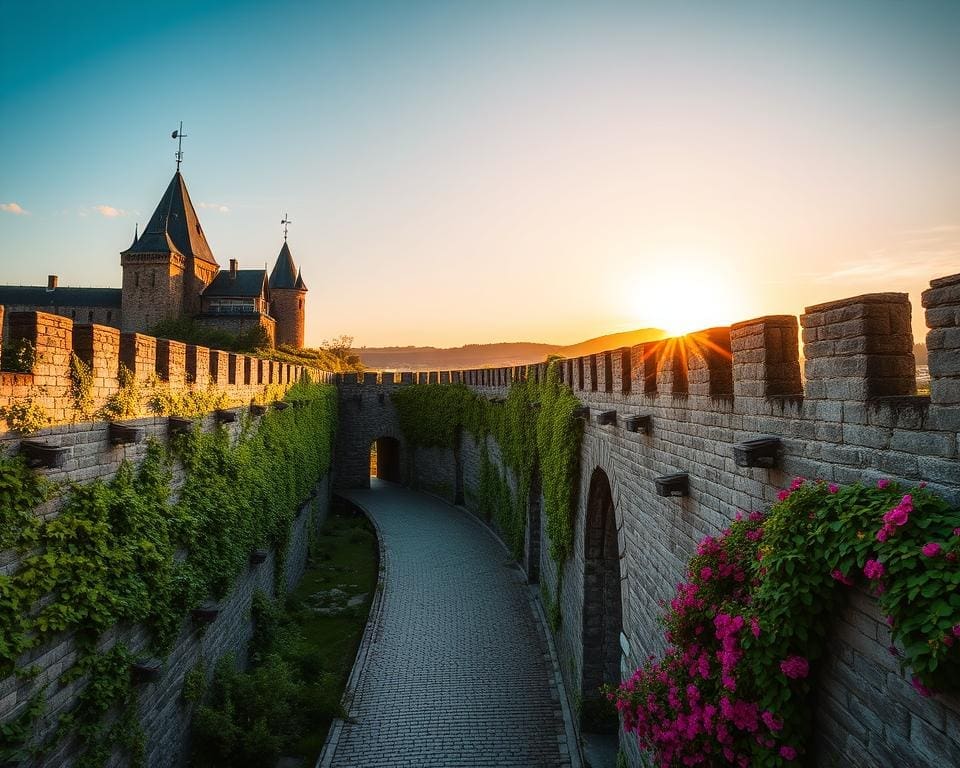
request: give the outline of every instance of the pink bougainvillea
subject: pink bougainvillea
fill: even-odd
[[[922,553],[924,556],[929,558],[936,557],[941,553],[942,548],[940,544],[936,542],[929,542],[922,547]]]
[[[823,633],[810,630],[827,622],[840,609],[847,591],[836,587],[869,580],[892,633],[889,647],[904,668],[913,669],[913,684],[920,695],[930,695],[932,682],[960,674],[960,608],[944,602],[943,586],[953,582],[936,572],[951,568],[960,548],[960,514],[927,490],[904,494],[896,482],[885,480],[870,488],[796,479],[777,496],[781,500],[767,513],[738,511],[729,529],[701,540],[663,620],[669,648],[661,659],[652,658],[617,688],[608,690],[627,732],[635,734],[641,748],[652,751],[659,768],[683,768],[697,765],[780,768],[803,760],[812,736],[809,715],[817,661],[827,652]],[[949,607],[929,632],[913,619],[915,614],[927,615],[935,604]],[[915,578],[914,586],[904,589],[906,578]]]

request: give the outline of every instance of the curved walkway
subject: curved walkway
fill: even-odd
[[[350,719],[335,722],[317,765],[335,767],[414,766],[452,768],[556,767],[572,765],[551,656],[541,624],[534,616],[529,587],[503,547],[484,526],[459,509],[430,496],[379,482],[374,489],[341,493],[368,513],[381,537],[382,592],[375,601],[348,688]]]

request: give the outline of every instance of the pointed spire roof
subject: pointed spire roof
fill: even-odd
[[[279,253],[277,260],[270,277],[270,287],[273,289],[295,289],[297,286],[298,271],[287,243],[285,240]]]
[[[295,286],[298,290],[304,291],[308,290],[302,278],[302,274],[300,270],[298,270],[297,279]]]
[[[215,259],[201,227],[181,173],[177,170],[139,239],[123,253],[154,253],[177,252],[187,257],[191,256],[217,266]]]

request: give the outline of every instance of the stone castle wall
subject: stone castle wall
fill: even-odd
[[[0,408],[29,401],[39,404],[53,424],[90,420],[90,414],[80,412],[71,388],[70,361],[73,353],[90,368],[92,379],[90,412],[98,411],[121,390],[119,375],[122,366],[132,372],[144,398],[159,391],[175,395],[190,391],[220,393],[232,404],[245,404],[267,393],[267,388],[286,389],[309,372],[313,381],[331,381],[331,374],[301,366],[131,333],[121,333],[117,328],[92,324],[76,324],[67,317],[39,312],[5,312],[0,307],[0,320],[11,345],[24,340],[34,347],[35,359],[31,373],[0,372]],[[144,402],[141,413],[148,412]]]
[[[72,352],[90,367],[93,408],[99,408],[120,390],[119,375],[121,364],[130,370],[141,389],[141,399],[158,392],[176,395],[191,392],[223,393],[232,405],[278,396],[308,372],[304,367],[154,338],[99,325],[75,324],[68,318],[39,312],[7,312],[0,305],[0,321],[12,341],[27,340],[34,346],[36,360],[31,373],[0,372],[0,408],[29,401],[39,403],[55,424],[29,436],[29,440],[68,450],[65,460],[55,468],[36,470],[52,481],[67,483],[113,478],[123,461],[139,464],[147,451],[147,443],[113,444],[109,424],[79,413],[71,390],[70,359]],[[139,700],[141,720],[147,739],[148,766],[182,766],[189,743],[191,706],[181,698],[184,677],[202,658],[208,675],[212,675],[217,659],[228,651],[242,656],[251,632],[250,606],[252,595],[259,589],[272,594],[275,552],[270,552],[265,563],[251,567],[239,577],[234,589],[222,603],[216,620],[202,632],[185,619],[179,638],[164,667],[160,681],[143,687]],[[46,711],[40,729],[52,727],[59,715],[71,709],[84,681],[61,683],[60,678],[77,658],[69,634],[29,652],[17,668],[35,667],[38,676],[20,680],[13,676],[0,681],[0,724],[13,720],[40,687],[49,684]],[[288,590],[298,581],[305,565],[311,515],[304,510],[295,521],[289,544],[285,576]],[[145,435],[165,443],[170,437],[170,420],[162,415],[123,419],[123,425],[144,428]],[[105,648],[120,640],[134,651],[147,647],[146,635],[136,627],[118,627],[101,640]],[[65,741],[53,752],[27,766],[72,766],[76,745]],[[0,431],[0,453],[11,455],[19,450],[24,438],[12,432]],[[314,498],[322,520],[328,508],[329,479],[323,479]],[[19,566],[14,552],[0,552],[0,574],[11,573]],[[211,413],[199,420],[204,430],[214,429],[221,419]],[[313,381],[331,381],[331,374],[310,369]],[[240,432],[241,419],[224,425],[234,437]],[[57,514],[52,502],[37,510],[37,514]],[[126,758],[118,753],[110,764],[126,765]],[[174,488],[182,481],[182,473],[174,467]]]
[[[926,309],[931,395],[916,396],[909,300],[905,294],[875,294],[809,307],[798,323],[794,316],[765,317],[672,340],[613,350],[561,362],[560,375],[591,413],[585,425],[573,553],[564,566],[560,599],[563,621],[556,639],[567,686],[578,698],[583,677],[585,594],[587,496],[595,469],[604,471],[612,491],[619,549],[623,626],[621,672],[627,674],[665,646],[657,619],[660,600],[669,600],[699,539],[722,531],[738,511],[768,507],[795,476],[846,483],[891,478],[908,485],[923,481],[954,504],[960,502],[960,274],[933,281],[921,300]],[[888,651],[889,634],[871,597],[856,594],[833,627],[828,659],[821,667],[816,723],[818,764],[894,764],[935,766],[960,763],[960,699],[953,695],[922,699],[905,680]],[[493,369],[379,376],[340,377],[341,433],[337,457],[338,483],[351,488],[368,483],[357,454],[365,459],[374,435],[400,433],[388,392],[407,383],[461,382],[486,397],[504,397],[511,382],[529,374],[525,368]],[[472,437],[463,436],[458,462],[453,452],[405,451],[419,485],[441,487],[462,471],[469,501],[477,460],[471,457]],[[733,444],[761,436],[779,437],[782,452],[775,468],[741,468],[734,463]],[[682,499],[657,496],[654,478],[676,472],[688,472],[690,494]],[[539,534],[539,577],[553,595],[558,581],[541,521],[529,534]],[[649,435],[628,429],[629,416],[650,417]],[[546,364],[530,367],[529,376],[544,377]],[[630,739],[623,740],[635,763],[638,759]],[[801,377],[800,332],[805,356]]]

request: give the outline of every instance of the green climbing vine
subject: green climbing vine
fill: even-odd
[[[535,381],[532,377],[513,383],[505,401],[495,404],[462,385],[418,385],[402,388],[393,394],[401,428],[410,445],[425,447],[453,447],[458,427],[472,434],[480,445],[481,460],[478,502],[479,511],[494,520],[515,555],[520,555],[524,537],[527,504],[535,469],[539,469],[545,503],[544,512],[550,543],[550,555],[561,566],[572,550],[573,529],[572,515],[577,487],[582,424],[573,414],[579,403],[569,388],[560,383],[556,363],[550,363],[543,381]],[[491,436],[499,447],[503,462],[513,473],[515,490],[489,454],[486,436]]]
[[[274,546],[278,553],[277,580],[283,580],[282,562],[295,513],[329,467],[336,420],[336,395],[333,387],[302,382],[289,390],[288,399],[307,402],[305,407],[268,412],[254,429],[248,423],[235,443],[224,427],[208,434],[197,429],[177,442],[172,452],[153,442],[138,469],[125,462],[112,480],[60,488],[63,500],[58,516],[46,520],[33,511],[56,491],[18,460],[0,459],[0,549],[17,553],[20,566],[10,574],[0,574],[0,676],[28,677],[29,669],[16,666],[26,653],[70,632],[76,645],[77,661],[59,680],[86,680],[69,715],[63,715],[45,743],[37,743],[34,725],[44,712],[42,689],[18,718],[0,727],[0,763],[30,754],[40,754],[70,735],[81,745],[80,765],[101,765],[117,745],[128,750],[135,764],[144,740],[136,720],[130,672],[131,653],[119,642],[104,651],[104,633],[117,625],[142,624],[150,633],[152,654],[165,655],[178,635],[185,613],[209,597],[224,597],[247,562],[251,548]],[[171,501],[174,457],[183,464],[183,482],[176,503]]]
[[[74,409],[80,418],[87,419],[93,415],[93,379],[90,366],[78,357],[75,353],[71,352],[70,363],[70,388]]]

